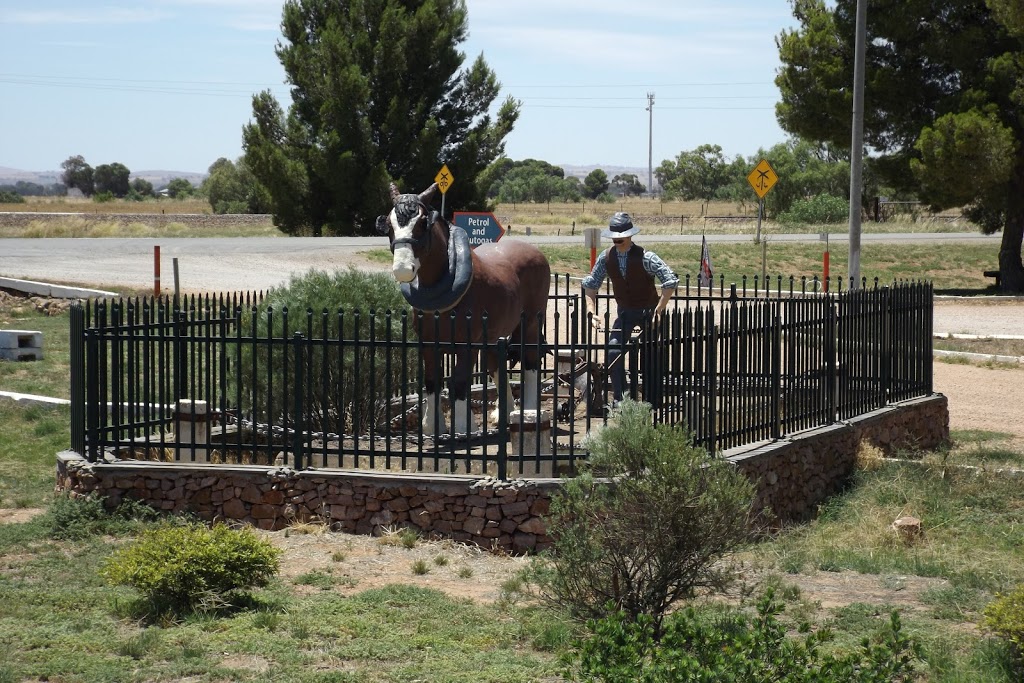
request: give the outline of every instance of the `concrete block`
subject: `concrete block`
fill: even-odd
[[[43,335],[40,331],[18,330],[0,330],[0,359],[21,361],[22,360],[41,360],[43,356]]]

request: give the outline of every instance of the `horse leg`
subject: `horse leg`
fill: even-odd
[[[424,394],[421,398],[421,427],[423,435],[432,436],[438,433],[443,433],[447,431],[447,424],[441,411],[440,400],[440,381],[435,375],[438,367],[437,358],[433,352],[425,350],[422,353],[424,369]]]
[[[527,313],[522,320],[520,328],[524,343],[522,363],[523,377],[521,396],[521,405],[524,410],[539,410],[539,387],[540,347],[542,342],[541,325],[541,317]]]
[[[472,353],[463,353],[458,354],[449,383],[449,391],[452,402],[452,419],[453,429],[456,434],[471,434],[479,429],[476,418],[471,412],[469,402],[470,382],[473,364]]]

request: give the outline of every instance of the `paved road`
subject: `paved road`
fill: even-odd
[[[290,276],[314,268],[328,270],[353,265],[364,267],[370,264],[358,252],[387,247],[383,237],[339,238],[251,237],[244,238],[60,238],[38,239],[16,238],[0,239],[0,276],[90,286],[114,291],[150,288],[153,282],[154,246],[160,245],[162,283],[165,289],[173,288],[173,258],[178,259],[182,291],[231,291],[267,289],[287,282]],[[896,241],[907,242],[929,241],[990,242],[996,247],[1001,237],[969,233],[872,233],[862,235],[862,242]],[[701,235],[650,235],[644,241],[648,243],[700,243]],[[538,244],[582,244],[582,236],[535,236],[528,239]],[[769,238],[776,242],[819,241],[817,234],[776,234]],[[749,242],[751,235],[708,235],[708,242]],[[830,235],[831,243],[845,243],[847,235]]]

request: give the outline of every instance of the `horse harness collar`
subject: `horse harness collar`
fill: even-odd
[[[426,312],[446,312],[457,306],[470,288],[473,278],[472,254],[467,232],[459,226],[450,226],[448,249],[448,267],[443,277],[436,283],[425,288],[412,283],[401,284],[402,295],[414,309]]]

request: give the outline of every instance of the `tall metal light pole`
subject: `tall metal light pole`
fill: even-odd
[[[655,92],[647,92],[648,103],[647,110],[649,113],[649,161],[648,168],[649,172],[648,193],[653,197],[653,169],[652,160],[653,138],[653,111]]]
[[[866,18],[867,0],[857,0],[856,21],[852,126],[850,180],[849,233],[849,274],[852,288],[859,288],[861,279],[860,259],[861,243],[861,213],[863,132],[864,120],[864,97],[866,34]]]

